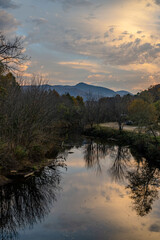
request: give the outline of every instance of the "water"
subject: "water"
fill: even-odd
[[[35,177],[30,178],[26,181],[8,185],[1,188],[1,231],[0,235],[3,240],[17,239],[22,240],[54,240],[52,239],[61,240],[107,240],[145,240],[156,240],[160,239],[160,201],[158,200],[160,181],[160,173],[159,168],[148,162],[143,158],[133,153],[126,147],[90,142],[86,143],[79,147],[73,147],[61,154],[60,159],[65,157],[67,167],[47,167]]]

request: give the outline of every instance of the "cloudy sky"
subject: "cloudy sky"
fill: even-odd
[[[26,70],[24,75],[29,77],[33,73],[42,75],[51,84],[59,84],[74,85],[81,82],[107,87],[116,90],[124,89],[135,93],[152,85],[160,82],[160,0],[0,0],[0,30],[9,36],[20,35],[24,36],[26,52],[31,57],[31,61],[27,63]]]

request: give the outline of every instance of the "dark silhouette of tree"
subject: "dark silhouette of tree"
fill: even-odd
[[[56,192],[60,189],[59,184],[60,184],[61,176],[60,172],[56,166],[49,166],[51,167],[46,167],[43,171],[36,176],[28,179],[27,181],[18,182],[0,187],[0,239],[5,240],[18,239],[18,231],[25,228],[27,226],[32,227],[36,223],[42,221],[49,212],[52,205],[56,199]]]
[[[98,106],[98,101],[91,95],[89,95],[87,101],[85,103],[85,117],[86,123],[90,125],[91,129],[93,126],[93,124],[97,122],[97,116],[99,115],[98,113],[99,109],[97,108]]]
[[[100,161],[105,158],[108,153],[109,147],[107,144],[97,143],[90,141],[90,143],[86,144],[84,152],[84,157],[87,169],[88,168],[95,168],[95,169],[97,173],[101,173],[101,166]]]
[[[99,122],[117,122],[119,127],[119,131],[121,131],[123,130],[123,126],[126,121],[128,118],[128,106],[131,101],[132,101],[133,98],[134,97],[128,94],[122,97],[119,95],[114,96],[116,97],[108,97],[99,99],[98,104],[99,114]]]
[[[130,160],[131,156],[129,148],[122,146],[113,146],[108,144],[96,143],[95,142],[91,140],[88,144],[86,144],[84,152],[84,157],[87,169],[88,168],[93,168],[95,169],[97,173],[101,173],[102,169],[101,164],[101,160],[105,159],[106,156],[109,155],[111,156],[113,160],[113,164],[111,168],[110,167],[109,172],[115,181],[117,181],[124,180],[126,176],[129,165]]]
[[[160,185],[160,174],[159,169],[158,169],[154,167],[149,167],[149,165],[147,161],[143,160],[143,162],[141,162],[141,165],[138,165],[136,170],[128,172],[128,174],[127,178],[129,182],[127,189],[129,189],[130,190],[131,198],[133,201],[134,207],[133,207],[136,211],[138,215],[142,217],[148,214],[152,209],[153,202],[158,198],[158,189]]]
[[[153,166],[150,166],[149,161],[138,155],[136,158],[134,170],[129,170],[134,168],[130,162],[131,156],[130,149],[124,146],[111,146],[107,144],[97,143],[90,141],[90,143],[85,145],[84,156],[85,162],[87,168],[91,168],[95,169],[97,173],[101,173],[102,170],[101,161],[103,159],[108,155],[112,156],[113,162],[112,167],[108,170],[111,175],[115,181],[119,182],[120,181],[124,181],[127,179],[129,183],[126,188],[129,189],[130,196],[133,201],[133,208],[139,216],[144,216],[148,214],[152,209],[153,202],[158,198],[158,189],[160,186],[160,173],[159,169]]]
[[[1,73],[5,71],[13,71],[18,70],[18,66],[22,65],[23,62],[29,59],[24,53],[23,41],[22,37],[15,37],[15,38],[11,40],[7,39],[5,35],[1,33],[0,34],[0,73]]]
[[[112,166],[109,170],[109,171],[111,174],[111,175],[116,182],[120,181],[124,181],[129,165],[128,167],[130,160],[131,156],[129,148],[120,145],[113,148],[116,150],[112,152],[112,157],[114,160],[114,162]]]

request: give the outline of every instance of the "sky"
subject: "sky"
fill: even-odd
[[[74,85],[80,82],[106,87],[115,90],[127,90],[134,93],[146,89],[152,85],[159,83],[160,73],[160,0],[0,0],[0,31],[10,37],[17,35],[24,37],[24,46],[26,53],[32,59],[25,63],[22,69],[24,70],[24,77],[31,78],[33,74],[41,76],[48,83],[52,85],[58,84],[63,85]]]

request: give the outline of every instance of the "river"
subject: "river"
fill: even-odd
[[[159,168],[134,152],[127,147],[104,143],[99,143],[89,140],[85,140],[78,144],[66,145],[65,149],[58,157],[59,161],[63,162],[62,166],[52,166],[46,167],[37,175],[26,180],[12,183],[0,188],[1,203],[0,227],[1,231],[0,236],[2,240],[9,240],[13,239],[24,240],[73,240],[136,240],[160,240],[160,203],[159,199],[160,177],[160,172]]]

